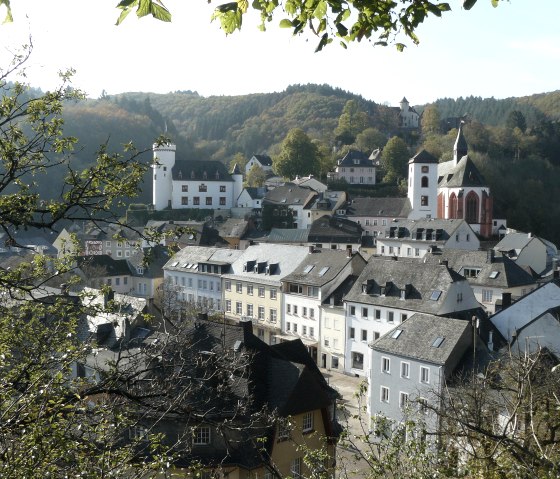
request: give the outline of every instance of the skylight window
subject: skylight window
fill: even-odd
[[[443,292],[439,290],[435,290],[431,292],[430,300],[436,301],[439,300],[440,297],[442,293]]]
[[[490,279],[496,279],[498,277],[499,273],[499,271],[492,271],[489,276]]]
[[[309,274],[307,273],[311,272],[314,267],[314,265],[307,265],[304,270],[304,274]]]
[[[172,267],[176,267],[179,263],[180,262],[176,261],[171,264]]]
[[[445,338],[443,337],[437,337],[432,344],[432,347],[437,348],[439,348],[443,342]]]
[[[400,336],[403,330],[401,329],[397,329],[392,333],[391,338],[396,339]]]
[[[329,267],[327,266],[325,267],[324,267],[320,270],[318,274],[319,276],[323,276],[329,269]]]

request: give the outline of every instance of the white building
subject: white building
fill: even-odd
[[[176,145],[172,144],[160,145],[154,144],[153,151],[154,159],[153,166],[153,205],[156,210],[189,208],[222,210],[231,208],[236,206],[236,202],[242,190],[243,176],[237,165],[230,175],[222,163],[216,161],[202,160],[175,160]]]

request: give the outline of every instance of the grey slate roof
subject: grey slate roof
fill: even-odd
[[[199,262],[218,264],[230,264],[237,260],[244,252],[240,250],[213,247],[197,246],[187,246],[174,254],[172,258],[167,261],[163,268],[170,271],[196,271]],[[189,268],[185,265],[196,265]]]
[[[374,342],[371,346],[374,350],[444,366],[457,347],[463,348],[462,354],[466,351],[464,336],[472,326],[468,321],[450,318],[441,317],[428,314],[416,313],[391,331]],[[444,338],[439,347],[432,346],[437,338]],[[393,332],[397,329],[402,331],[396,339],[392,338]]]
[[[510,232],[503,237],[494,248],[495,250],[500,251],[509,251],[514,250],[518,253],[524,248],[532,241],[540,241],[540,238],[530,235],[526,233],[516,232]]]
[[[454,249],[447,249],[432,253],[427,253],[423,259],[424,262],[433,264],[442,261],[448,261],[448,266],[461,274],[463,268],[476,268],[481,270],[476,278],[472,277],[466,278],[471,285],[485,286],[505,289],[525,285],[534,284],[535,280],[527,271],[512,260],[501,254],[496,254],[492,251],[473,251]]]
[[[316,286],[321,286],[328,283],[338,276],[343,269],[352,261],[354,255],[342,250],[336,250],[310,247],[310,251],[307,256],[294,270],[294,271],[283,278],[283,281]]]
[[[457,164],[452,160],[438,164],[438,187],[448,187],[452,188],[461,187],[478,187],[487,186],[487,183],[485,179],[468,155],[462,157]]]
[[[140,251],[135,251],[128,259],[129,264],[133,266],[133,276],[140,276],[137,272],[138,267],[142,267],[143,272],[141,276],[146,278],[159,278],[163,277],[163,267],[169,259],[169,252],[167,248],[161,245],[157,245],[151,248],[146,248]],[[143,262],[146,258],[147,263]]]
[[[294,229],[278,228],[272,228],[266,240],[269,243],[295,243],[299,244],[308,242],[309,229],[305,228]]]
[[[445,301],[451,284],[455,281],[465,281],[464,277],[444,265],[436,265],[403,260],[394,260],[383,257],[371,257],[349,293],[345,296],[344,300],[348,301],[433,314],[438,314]],[[401,300],[401,291],[405,291],[405,298]]]
[[[321,243],[325,242],[355,244],[360,242],[362,234],[362,229],[359,224],[346,218],[325,215],[311,223],[309,230],[308,242]]]
[[[346,208],[346,216],[352,217],[353,216],[385,217],[394,218],[407,218],[412,208],[408,198],[386,198],[364,197],[357,197],[352,199]]]
[[[254,158],[258,160],[261,165],[266,166],[272,166],[272,160],[270,156],[262,154],[256,154],[258,155],[253,155]]]
[[[377,165],[367,154],[357,150],[350,150],[344,157],[338,160],[337,165],[339,167],[350,167],[354,166],[365,167],[372,167]]]
[[[408,161],[409,164],[413,163],[430,164],[436,164],[439,162],[437,158],[425,150],[423,149],[420,151]]]
[[[299,186],[294,183],[288,182],[267,192],[263,200],[263,204],[296,205],[308,206],[309,202],[317,196],[317,192],[307,187]]]
[[[173,180],[178,181],[207,181],[232,182],[233,180],[225,165],[218,161],[198,160],[177,160],[172,169]]]
[[[265,187],[246,187],[245,190],[251,198],[252,199],[263,199],[265,196],[267,192],[267,188]]]
[[[385,234],[385,239],[389,239],[393,238],[398,239],[414,239],[419,242],[422,241],[437,244],[444,244],[454,235],[456,230],[462,225],[469,225],[462,219],[420,219],[412,220],[406,219],[400,220],[388,224]],[[476,235],[473,230],[473,237]]]
[[[98,268],[90,271],[103,277],[114,276],[131,275],[132,273],[127,259],[115,259],[108,255],[100,255],[80,256],[77,258],[78,266],[81,268],[85,267]]]

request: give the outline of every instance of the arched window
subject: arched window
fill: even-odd
[[[478,223],[479,200],[478,196],[475,192],[471,191],[467,196],[466,201],[466,211],[465,220],[469,223],[474,224]]]
[[[449,204],[448,217],[449,219],[453,219],[457,218],[457,197],[455,193],[452,193],[449,198]]]
[[[428,187],[429,181],[428,177],[426,176],[422,176],[421,179],[421,187],[426,188]]]

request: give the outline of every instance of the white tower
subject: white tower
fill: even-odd
[[[231,176],[234,182],[233,186],[232,199],[232,203],[233,207],[237,207],[237,202],[240,195],[243,189],[243,175],[237,163],[233,167],[232,173],[231,171]]]
[[[432,218],[437,218],[437,178],[438,159],[423,149],[413,157],[409,162],[408,197],[411,204],[412,210],[409,216],[410,219]]]
[[[172,192],[172,169],[175,163],[176,144],[169,143],[162,145],[154,144],[153,147],[153,203],[155,210],[159,211],[171,206]]]

